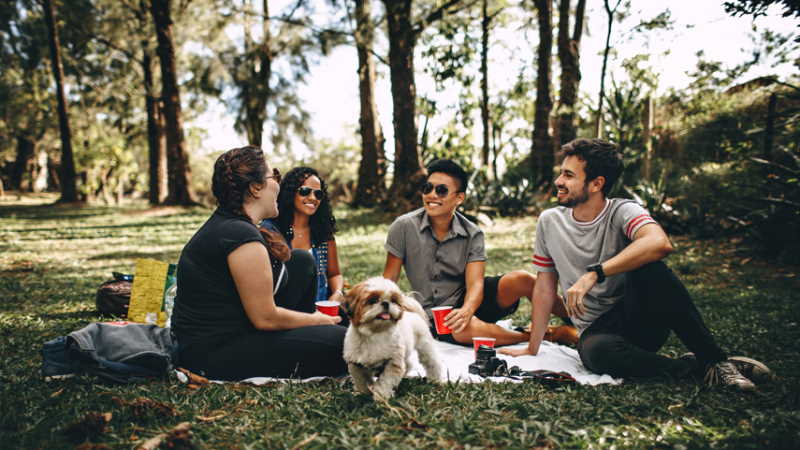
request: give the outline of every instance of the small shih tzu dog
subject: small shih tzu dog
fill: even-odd
[[[433,338],[430,333],[428,319],[421,305],[413,298],[403,294],[395,283],[382,277],[375,277],[358,284],[348,291],[343,304],[344,309],[350,317],[350,324],[344,340],[344,357],[357,392],[367,394],[371,393],[376,401],[391,399],[402,378],[406,375],[410,357],[416,348],[428,379],[437,382],[441,382],[442,370],[440,360],[435,350]]]

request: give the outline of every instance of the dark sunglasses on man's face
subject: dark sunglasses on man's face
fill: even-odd
[[[430,182],[426,182],[421,186],[420,191],[424,194],[429,194],[430,192],[435,190],[436,195],[439,197],[444,197],[448,195],[449,191],[448,186],[444,184],[440,184],[435,186]]]
[[[309,187],[305,186],[301,186],[297,191],[297,192],[301,197],[305,197],[309,196],[313,192],[316,199],[321,200],[324,198],[324,192],[320,189],[313,189]]]

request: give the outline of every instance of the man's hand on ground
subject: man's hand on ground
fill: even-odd
[[[458,333],[462,332],[469,324],[473,316],[473,311],[463,307],[458,309],[454,309],[449,313],[445,319],[445,325],[453,331],[453,332]]]

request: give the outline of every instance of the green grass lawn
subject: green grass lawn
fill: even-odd
[[[230,384],[191,389],[172,378],[131,385],[107,385],[90,376],[45,383],[40,375],[41,343],[105,318],[95,313],[94,290],[115,271],[133,272],[135,258],[152,258],[175,263],[183,245],[210,214],[208,209],[147,208],[143,205],[118,208],[53,206],[51,196],[0,199],[0,448],[70,448],[90,442],[85,448],[132,448],[182,422],[192,423],[190,445],[202,448],[458,447],[545,448],[559,447],[796,448],[800,439],[800,316],[800,269],[752,259],[740,242],[676,240],[677,252],[666,261],[682,276],[712,331],[731,354],[743,354],[762,360],[778,374],[778,380],[761,386],[755,393],[738,393],[687,382],[664,380],[625,383],[619,386],[578,386],[554,390],[532,383],[501,383],[432,385],[416,380],[404,380],[389,407],[353,394],[349,381],[253,386]],[[383,242],[390,219],[370,212],[339,209],[339,244],[344,274],[350,283],[381,273],[385,256]],[[523,268],[529,270],[535,218],[500,219],[486,230],[489,259],[488,275]],[[90,427],[85,418],[92,413],[112,413],[107,425]],[[676,356],[685,351],[673,337],[662,352]],[[523,324],[530,308],[521,308],[514,320]]]

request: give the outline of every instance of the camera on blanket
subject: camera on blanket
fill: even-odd
[[[478,375],[483,377],[496,376],[507,376],[509,373],[508,367],[506,362],[496,356],[496,352],[494,348],[482,344],[477,350],[475,362],[469,365],[469,373]]]

